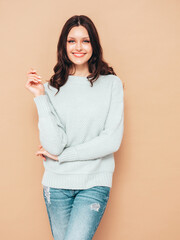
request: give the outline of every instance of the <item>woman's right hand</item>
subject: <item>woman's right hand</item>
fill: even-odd
[[[27,74],[27,76],[28,78],[26,83],[25,86],[34,96],[35,97],[40,95],[44,95],[45,93],[44,85],[43,84],[41,78],[40,80],[41,76],[37,75],[37,73],[35,69],[34,71],[31,67],[31,69]]]

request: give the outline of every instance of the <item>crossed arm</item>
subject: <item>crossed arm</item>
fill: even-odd
[[[79,161],[91,160],[103,157],[112,153],[116,152],[119,148],[121,144],[123,136],[124,128],[124,101],[123,86],[121,81],[119,78],[115,78],[112,87],[112,91],[110,107],[103,131],[100,134],[100,135],[88,141],[81,144],[69,147],[66,147],[67,141],[67,137],[64,129],[54,109],[51,105],[48,99],[48,96],[44,95],[34,98],[38,109],[39,117],[39,122],[38,124],[40,136],[40,140],[43,147],[50,153],[58,156],[58,160],[59,164],[63,162],[74,161]]]

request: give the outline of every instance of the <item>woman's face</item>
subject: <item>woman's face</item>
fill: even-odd
[[[80,25],[81,26],[74,27],[71,29],[67,37],[67,42],[66,49],[68,57],[74,64],[75,66],[78,65],[87,66],[88,63],[86,62],[89,60],[92,55],[92,48],[89,36],[87,31],[86,28]]]

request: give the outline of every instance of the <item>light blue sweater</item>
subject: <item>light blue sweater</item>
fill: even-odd
[[[56,96],[57,89],[49,85],[48,89],[48,82],[44,83],[45,91],[45,95],[41,95],[33,98],[37,108],[39,117],[38,124],[40,142],[45,150],[54,155],[58,155],[58,162],[47,157],[43,164],[45,169],[42,181],[43,185],[56,188],[77,189],[86,189],[95,186],[107,186],[112,187],[112,180],[115,167],[114,154],[120,147],[122,141],[124,129],[124,98],[122,81],[115,75],[110,74],[108,75],[102,75],[94,82],[92,88],[90,83],[86,77],[82,77],[69,75],[67,82],[60,89],[59,93]]]

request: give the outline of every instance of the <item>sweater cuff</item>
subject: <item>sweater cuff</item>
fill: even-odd
[[[67,147],[69,148],[65,148],[63,152],[59,155],[58,154],[58,159],[59,163],[65,162],[78,160],[78,154],[75,147]]]
[[[48,96],[46,95],[40,95],[35,97],[34,96],[34,101],[36,105],[38,112],[39,117],[41,117],[49,115],[49,114],[51,111],[49,104]]]

